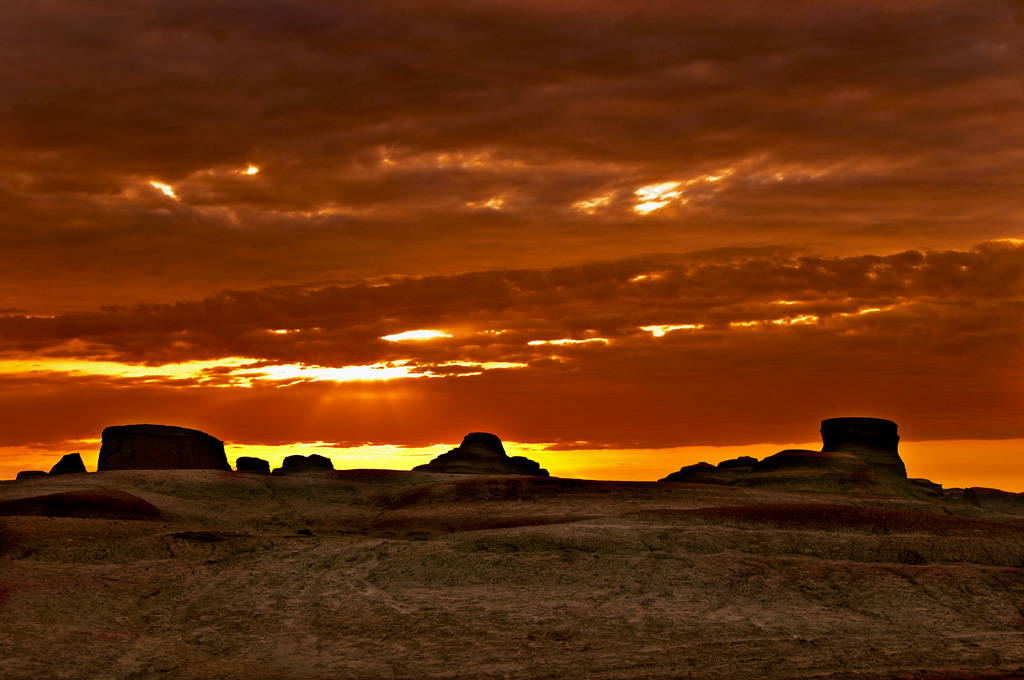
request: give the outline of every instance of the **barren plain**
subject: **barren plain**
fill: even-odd
[[[110,679],[547,678],[622,680],[640,678],[1024,678],[1024,522],[1019,505],[975,507],[952,499],[804,493],[678,483],[604,482],[516,476],[490,477],[368,470],[275,477],[205,470],[111,471],[0,483],[0,655],[0,678],[13,679],[82,678]]]

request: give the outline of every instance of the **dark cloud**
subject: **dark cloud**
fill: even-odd
[[[411,3],[398,0],[338,5],[292,0],[254,4],[239,2],[82,3],[53,1],[0,8],[0,105],[5,156],[0,165],[0,244],[9,259],[0,276],[16,305],[47,312],[89,307],[88,295],[121,302],[203,296],[219,289],[346,279],[353,275],[417,274],[563,264],[630,254],[734,245],[786,244],[823,252],[957,247],[1016,233],[1022,175],[1013,149],[1020,148],[1022,37],[1008,6],[935,0],[904,7],[865,2],[789,3],[784,11],[752,2],[722,3]],[[686,202],[643,217],[632,211],[637,187],[689,180]],[[609,201],[589,215],[572,205],[601,196]],[[175,186],[177,202],[148,185],[155,180]],[[256,176],[239,175],[251,163],[261,168]],[[717,184],[699,179],[728,172]]]

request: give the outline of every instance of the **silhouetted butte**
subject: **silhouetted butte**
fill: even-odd
[[[213,469],[231,471],[224,450],[223,442],[201,431],[172,426],[145,424],[106,427],[102,434],[102,443],[97,467],[97,471],[151,469]]]
[[[471,474],[549,476],[548,471],[541,468],[538,463],[522,456],[508,456],[499,438],[491,433],[474,432],[466,435],[460,446],[436,457],[429,463],[418,466],[412,469],[420,471],[456,474]]]

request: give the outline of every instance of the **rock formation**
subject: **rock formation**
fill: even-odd
[[[248,473],[270,475],[270,470],[269,462],[263,459],[255,457],[249,457],[243,456],[236,459],[236,471]]]
[[[87,471],[79,453],[72,453],[64,456],[53,467],[49,472],[49,475],[57,475],[86,473]]]
[[[908,483],[906,469],[897,452],[897,425],[890,420],[854,417],[822,420],[821,431],[823,442],[822,450],[785,450],[759,461],[748,456],[724,461],[716,467],[705,463],[686,466],[660,481],[749,486],[762,486],[847,493],[851,492],[894,493],[898,495],[942,495],[941,487],[925,480]]]
[[[923,478],[911,478],[907,480],[915,485],[925,489],[933,495],[940,497],[944,496],[944,491],[942,485]]]
[[[278,468],[273,471],[273,475],[294,474],[309,472],[329,472],[334,470],[333,462],[330,459],[318,454],[312,454],[307,456],[297,455],[292,455],[288,456],[283,460],[281,468]]]
[[[145,424],[107,427],[102,434],[102,441],[97,471],[151,469],[213,469],[230,471],[222,441],[200,431],[180,427]]]
[[[727,469],[748,468],[753,469],[758,463],[758,459],[748,456],[743,456],[737,458],[728,460],[721,462],[717,465],[717,469]]]
[[[712,475],[720,470],[715,466],[705,462],[699,462],[699,463],[682,467],[679,471],[670,474],[659,481],[685,482],[698,483],[721,483],[714,479],[708,479],[708,475]]]
[[[541,468],[538,463],[522,456],[508,457],[500,440],[496,435],[480,432],[466,434],[460,446],[436,457],[429,463],[415,467],[414,470],[455,474],[510,475],[549,476],[548,471]]]
[[[19,471],[16,476],[16,480],[22,480],[35,478],[44,477],[48,476],[45,471],[37,470],[31,470],[27,471]]]
[[[884,470],[903,478],[907,478],[906,468],[897,451],[898,442],[897,427],[896,423],[884,419],[860,417],[843,417],[823,420],[821,426],[821,432],[823,443],[823,451],[856,454],[873,468]]]

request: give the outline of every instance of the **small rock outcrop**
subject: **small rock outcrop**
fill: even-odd
[[[878,418],[856,417],[844,417],[823,420],[820,429],[823,442],[822,452],[851,453],[861,458],[873,468],[884,470],[903,478],[907,478],[906,467],[898,453],[898,443],[897,426],[895,422]]]
[[[936,483],[924,478],[911,478],[907,480],[915,485],[925,489],[933,495],[940,497],[944,496],[944,491],[942,485],[938,483]]]
[[[666,477],[659,480],[659,481],[700,483],[707,479],[708,475],[712,475],[720,471],[717,467],[706,462],[698,462],[700,463],[685,466],[676,472],[670,474]],[[719,483],[714,480],[709,483]]]
[[[102,434],[102,443],[97,467],[98,471],[161,469],[211,469],[231,471],[224,450],[223,442],[201,431],[172,426],[144,424],[107,427]]]
[[[307,456],[297,455],[286,456],[282,463],[282,467],[278,468],[273,471],[274,475],[305,473],[308,472],[329,472],[335,470],[332,461],[328,458],[318,454],[312,454]]]
[[[16,480],[23,480],[48,476],[47,472],[39,470],[31,470],[27,471],[19,471],[16,476]]]
[[[87,473],[87,471],[79,453],[74,453],[63,456],[53,467],[49,472],[49,475],[57,475]]]
[[[522,456],[507,456],[499,437],[490,433],[474,432],[465,436],[460,446],[436,457],[429,463],[412,468],[417,471],[436,472],[454,474],[507,475],[549,476],[548,471],[541,468],[538,463]]]
[[[748,456],[743,456],[721,462],[717,466],[718,469],[729,469],[746,468],[753,469],[758,463],[758,459]]]
[[[271,473],[269,462],[260,458],[243,456],[236,459],[236,471],[245,473],[269,475]]]

